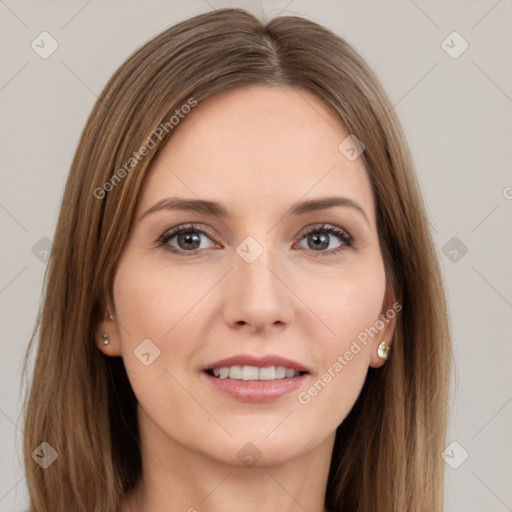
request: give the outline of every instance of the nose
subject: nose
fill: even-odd
[[[271,253],[265,248],[260,256],[250,264],[236,253],[234,255],[233,269],[227,277],[225,300],[223,312],[225,322],[232,327],[239,328],[243,326],[252,333],[259,332],[281,330],[291,323],[293,315],[293,294],[290,289],[286,273],[278,261],[278,256]]]

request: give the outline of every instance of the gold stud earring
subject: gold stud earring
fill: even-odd
[[[377,350],[378,355],[381,359],[386,360],[388,359],[388,353],[390,349],[390,346],[387,346],[386,342],[382,341],[379,345],[378,348],[378,352]]]
[[[103,345],[108,345],[110,341],[109,338],[108,334],[106,333],[104,334],[103,335]]]

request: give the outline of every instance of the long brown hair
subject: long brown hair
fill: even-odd
[[[36,339],[38,343],[31,386],[26,399],[24,454],[31,512],[116,512],[122,495],[132,488],[142,473],[135,399],[121,359],[105,357],[95,344],[98,305],[111,301],[114,269],[127,239],[141,187],[153,161],[175,128],[168,120],[183,106],[231,88],[250,85],[287,86],[307,89],[322,99],[365,147],[363,156],[375,195],[379,237],[387,278],[403,308],[397,318],[390,361],[381,369],[370,368],[363,389],[350,413],[337,430],[326,494],[326,507],[331,511],[375,512],[379,511],[438,512],[443,511],[443,462],[441,456],[445,440],[448,385],[451,350],[445,298],[436,254],[406,140],[388,97],[362,58],[340,37],[313,22],[294,16],[278,17],[265,24],[242,9],[222,9],[188,19],[164,31],[140,48],[115,72],[98,99],[84,129],[69,173],[54,239],[54,247],[45,282],[45,296],[25,361],[25,369]],[[58,458],[44,470],[30,455],[44,441],[58,453]]]

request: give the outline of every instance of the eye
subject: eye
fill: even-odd
[[[324,253],[327,255],[335,254],[347,248],[352,247],[354,240],[350,234],[344,230],[334,226],[322,224],[322,225],[312,229],[306,232],[301,239],[301,242],[305,241],[307,245],[306,249],[310,249],[315,252]],[[336,244],[335,236],[341,243]]]
[[[159,245],[165,245],[167,250],[180,255],[193,254],[197,252],[205,250],[213,246],[203,243],[202,237],[211,239],[212,235],[206,231],[198,228],[193,225],[188,225],[174,228],[164,233],[158,241]]]
[[[209,244],[205,239],[213,240],[214,236],[205,229],[201,229],[190,223],[189,225],[176,227],[164,233],[158,240],[158,245],[175,254],[182,256],[190,256],[195,255],[201,252],[209,251],[215,244]],[[323,255],[330,256],[353,246],[354,239],[347,231],[331,225],[323,224],[310,230],[303,234],[300,241],[305,241],[307,245],[305,248]],[[339,241],[336,245],[336,237]]]

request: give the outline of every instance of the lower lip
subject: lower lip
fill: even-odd
[[[201,372],[208,381],[217,390],[238,400],[248,402],[266,402],[275,400],[299,388],[307,377],[307,373],[301,375],[296,377],[279,379],[264,381],[248,380],[248,381],[225,378],[223,379],[214,377],[205,372]]]

